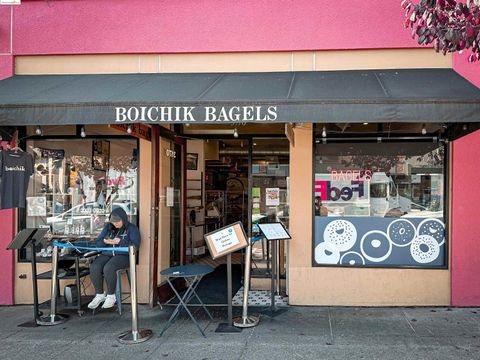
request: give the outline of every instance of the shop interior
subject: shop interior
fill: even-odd
[[[226,258],[212,260],[204,238],[205,234],[238,221],[242,223],[245,233],[252,238],[251,289],[256,290],[269,289],[270,284],[272,252],[271,245],[262,235],[258,227],[259,222],[282,222],[288,229],[289,207],[289,142],[285,135],[285,126],[270,127],[270,134],[261,134],[262,126],[214,127],[199,130],[192,126],[185,128],[183,136],[188,138],[186,149],[186,209],[187,213],[186,252],[187,262],[210,265],[215,268],[224,269],[221,265],[226,263]],[[287,246],[283,241],[279,249],[280,279],[286,279]],[[244,250],[232,254],[233,266],[238,266],[239,274],[237,287],[241,286],[242,268],[244,261]],[[276,291],[285,295],[285,281],[283,280]],[[252,205],[249,210],[249,200]]]

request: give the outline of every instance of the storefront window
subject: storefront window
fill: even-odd
[[[52,235],[65,236],[87,236],[93,237],[101,231],[112,210],[118,207],[124,209],[132,223],[137,223],[138,206],[137,187],[138,180],[137,169],[138,158],[137,141],[129,139],[95,140],[64,140],[66,141],[50,140],[33,140],[27,142],[27,148],[34,158],[34,174],[30,181],[27,195],[26,220],[25,224],[27,228],[41,227],[50,228]]]
[[[398,267],[446,267],[445,218],[444,208],[445,200],[444,185],[445,147],[442,143],[424,142],[341,143],[327,144],[315,142],[314,177],[314,265]]]

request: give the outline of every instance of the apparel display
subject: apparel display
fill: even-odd
[[[30,177],[33,173],[34,163],[32,155],[24,151],[14,149],[16,150],[7,150],[1,151],[0,162],[0,209],[21,208],[25,208],[26,202],[26,196]]]

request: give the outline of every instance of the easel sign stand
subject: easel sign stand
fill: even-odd
[[[227,257],[227,290],[228,312],[228,323],[220,323],[215,331],[219,333],[237,333],[242,331],[242,329],[233,325],[232,296],[232,266],[231,253],[244,248],[248,246],[247,238],[241,222],[237,222],[207,234],[204,236],[213,260],[226,255]]]
[[[56,314],[56,304],[58,291],[57,287],[57,283],[58,261],[58,246],[53,246],[52,257],[52,265],[51,288],[51,306],[50,315],[41,316],[38,322],[39,325],[48,326],[52,326],[56,325],[61,324],[68,320],[69,315],[65,314]]]
[[[7,250],[19,250],[25,248],[28,244],[30,246],[32,257],[31,262],[32,270],[33,302],[33,320],[17,325],[20,327],[34,327],[42,325],[39,320],[42,314],[39,310],[38,296],[37,275],[37,268],[36,263],[35,248],[38,243],[40,243],[47,233],[48,229],[27,228],[19,232],[7,248]]]
[[[257,326],[259,322],[259,316],[248,315],[248,300],[250,285],[250,278],[251,256],[251,240],[249,237],[248,242],[248,246],[246,249],[245,267],[244,278],[244,285],[243,302],[242,315],[234,318],[234,326],[241,328],[248,328],[252,327]]]
[[[280,240],[287,240],[292,239],[290,235],[283,225],[282,223],[266,223],[262,224],[258,224],[261,231],[264,235],[267,240],[272,242],[272,247],[271,245],[272,253],[271,280],[271,303],[269,308],[261,312],[263,314],[271,317],[275,317],[287,311],[287,309],[280,309],[276,308],[275,301],[275,294],[277,286],[277,282],[279,278],[279,269],[277,249],[277,242]]]

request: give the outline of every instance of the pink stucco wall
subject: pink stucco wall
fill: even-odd
[[[13,75],[13,57],[10,55],[0,55],[0,80],[9,77]]]
[[[15,252],[10,250],[5,249],[12,240],[14,236],[14,230],[15,218],[13,210],[0,210],[0,289],[0,305],[10,305],[14,303],[14,258]]]
[[[398,1],[358,0],[340,1],[308,0],[272,0],[268,1],[248,0],[237,1],[227,0],[147,0],[137,1],[125,0],[41,1],[23,0],[21,6],[14,7],[14,54],[138,53],[180,53],[306,50],[317,49],[396,48],[415,47],[416,43],[410,39],[410,31],[403,28],[403,14]]]
[[[461,54],[455,54],[453,57],[453,69],[457,72],[472,83],[478,87],[480,87],[480,62],[470,63],[466,60],[471,53],[468,49]]]
[[[452,306],[480,306],[480,284],[479,280],[480,266],[480,242],[479,238],[480,230],[479,214],[480,194],[478,190],[478,182],[480,171],[480,130],[454,141],[453,147],[452,207],[451,236],[451,276]]]
[[[14,252],[6,249],[6,248],[13,238],[15,233],[15,219],[13,210],[0,210],[0,305],[10,305],[14,303]],[[0,55],[0,80],[13,75],[13,57],[10,55]]]
[[[13,210],[0,210],[0,300],[0,305],[10,305],[14,303],[14,252],[5,249],[14,237],[14,229],[15,219]],[[13,75],[13,57],[10,53],[10,8],[2,6],[0,8],[0,80]]]
[[[0,54],[10,53],[10,40],[11,26],[10,28],[11,20],[11,12],[10,7],[6,6],[0,6]]]

